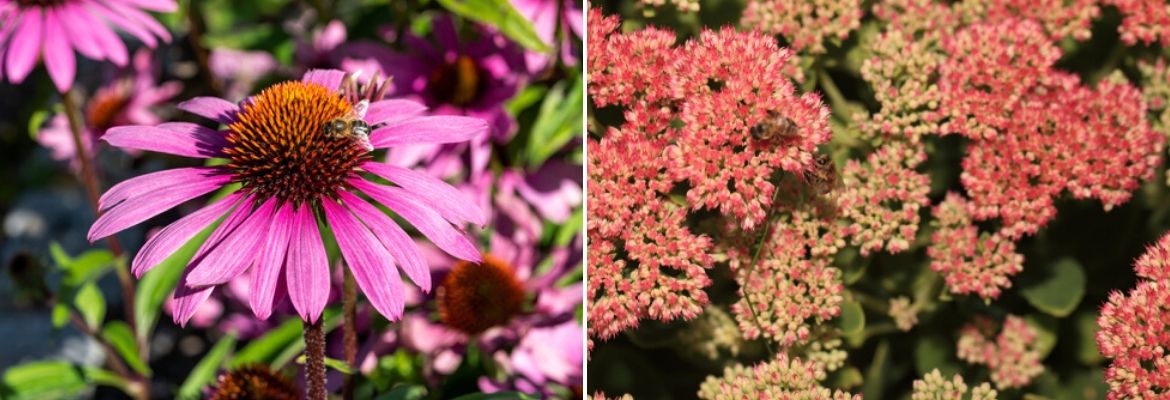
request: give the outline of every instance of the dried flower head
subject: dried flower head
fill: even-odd
[[[697,397],[707,400],[728,400],[753,398],[766,399],[830,399],[839,400],[850,399],[861,400],[860,396],[837,390],[831,390],[820,385],[826,374],[823,366],[815,361],[805,361],[798,358],[790,358],[786,353],[778,353],[775,359],[749,368],[739,365],[726,368],[722,377],[710,376],[700,387]]]
[[[992,321],[981,318],[961,331],[957,346],[958,357],[968,362],[987,366],[991,371],[991,378],[997,388],[1002,389],[1023,387],[1044,370],[1037,347],[1036,332],[1022,317],[1009,315],[1004,322],[1002,328],[992,341],[991,336],[995,333]]]
[[[754,28],[766,33],[782,36],[793,50],[817,54],[825,53],[824,40],[829,39],[843,42],[850,33],[859,27],[863,11],[860,0],[820,0],[810,1],[788,0],[750,0],[744,12],[741,23],[745,27]]]
[[[949,380],[945,379],[938,369],[934,369],[922,378],[913,382],[913,389],[912,400],[997,400],[997,393],[988,383],[984,383],[972,389],[967,397],[969,387],[964,381],[961,375],[956,374]]]
[[[216,384],[208,398],[212,400],[294,400],[302,398],[301,390],[286,376],[262,364],[252,364],[230,370],[225,372],[219,376]]]
[[[971,218],[969,202],[956,193],[949,193],[944,201],[933,209],[935,231],[927,253],[931,260],[931,269],[943,275],[946,284],[952,293],[961,294],[974,293],[985,299],[997,299],[1003,289],[1011,287],[1010,277],[1022,270],[1023,256],[1016,253],[1014,242],[997,232],[992,234],[980,233]]]
[[[1097,321],[1099,328],[1096,339],[1101,355],[1113,359],[1104,376],[1110,388],[1108,396],[1110,400],[1137,398],[1159,398],[1170,392],[1170,337],[1167,333],[1167,325],[1170,318],[1170,235],[1165,235],[1135,262],[1136,274],[1143,279],[1127,293],[1112,292]]]

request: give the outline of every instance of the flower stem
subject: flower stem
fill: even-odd
[[[324,332],[322,326],[322,321],[318,320],[316,322],[306,325],[304,333],[305,349],[307,360],[305,367],[306,380],[308,388],[308,400],[326,400],[327,396],[326,385],[325,356],[325,341]]]
[[[764,222],[763,231],[760,238],[757,243],[751,262],[748,266],[748,268],[754,269],[759,261],[762,251],[767,239],[770,235],[771,224],[773,215],[770,209],[766,214]],[[753,272],[749,270],[745,276],[744,282],[745,284],[742,288],[744,300],[747,304],[756,325],[762,330],[763,326],[760,322],[758,316],[748,292],[747,279]],[[777,185],[774,190],[770,207],[775,210],[775,204],[779,197],[779,193],[781,190]],[[775,354],[772,344],[772,339],[765,338],[765,344],[770,354]]]
[[[204,75],[204,80],[214,95],[218,96],[222,93],[220,83],[210,69],[209,60],[209,52],[203,43],[203,34],[206,24],[195,1],[191,0],[188,4],[187,14],[188,24],[188,40],[196,59],[200,74]]]
[[[72,139],[81,168],[82,179],[89,201],[96,216],[99,212],[99,189],[100,184],[96,167],[85,150],[83,138],[84,133],[83,118],[78,105],[76,89],[72,88],[62,94],[64,106],[72,135]],[[134,306],[135,285],[124,262],[115,262],[115,271],[121,285],[125,319],[132,331],[137,334],[136,316]],[[111,235],[106,238],[107,245],[114,256],[118,259],[122,254],[122,248],[115,235]],[[137,343],[136,350],[141,358],[145,359],[143,351],[146,347],[144,343]]]
[[[357,337],[355,324],[356,318],[356,290],[354,278],[349,268],[343,268],[344,279],[343,290],[343,337],[345,362],[352,367],[356,366],[357,342]],[[346,400],[352,400],[354,397],[354,388],[355,382],[353,373],[344,375],[342,398]]]

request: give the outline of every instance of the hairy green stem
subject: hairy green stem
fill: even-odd
[[[322,322],[319,318],[316,322],[306,325],[304,330],[305,352],[307,360],[305,366],[305,376],[308,389],[306,397],[310,400],[327,400],[325,360],[325,342],[324,331],[322,327]]]

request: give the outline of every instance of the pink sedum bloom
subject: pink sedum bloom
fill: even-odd
[[[430,272],[413,240],[391,218],[360,196],[360,192],[393,211],[446,252],[458,258],[479,262],[482,256],[459,226],[468,223],[483,225],[483,213],[457,189],[420,173],[371,161],[368,151],[405,144],[462,142],[486,132],[487,124],[480,119],[450,116],[420,116],[426,107],[407,100],[380,100],[379,82],[373,79],[356,90],[341,70],[318,70],[307,73],[302,80],[274,85],[238,105],[218,98],[196,98],[180,104],[178,108],[228,126],[219,131],[188,123],[166,123],[155,126],[124,126],[111,129],[102,139],[114,146],[198,158],[226,158],[229,163],[219,166],[176,168],[132,178],[109,189],[98,202],[102,213],[87,235],[92,242],[149,219],[180,204],[238,182],[241,188],[164,228],[143,246],[132,262],[132,271],[140,277],[208,226],[216,226],[192,258],[174,294],[174,320],[184,325],[215,288],[250,270],[253,275],[249,303],[257,318],[268,319],[275,304],[287,294],[301,318],[312,323],[320,317],[330,292],[330,269],[316,215],[330,227],[343,257],[374,308],[390,320],[398,320],[403,314],[405,289],[399,274],[400,269],[425,292],[431,288]],[[328,121],[352,114],[374,127],[367,138],[358,134],[333,137],[322,129]],[[394,186],[375,183],[362,176],[364,172],[392,182]]]
[[[169,42],[170,33],[151,16],[143,11],[170,12],[177,10],[177,4],[172,0],[70,0],[50,1],[0,0],[0,67],[0,79],[6,77],[11,82],[20,83],[30,74],[39,59],[43,59],[51,79],[59,91],[65,92],[72,86],[77,71],[74,50],[93,60],[108,60],[119,66],[127,65],[128,57],[126,47],[110,25],[123,29],[153,49],[160,41]]]
[[[997,393],[988,383],[984,383],[971,389],[968,397],[968,387],[961,375],[957,374],[948,380],[942,375],[938,369],[934,369],[922,378],[914,381],[913,386],[912,400],[997,400]]]
[[[807,361],[794,357],[790,358],[786,353],[780,352],[774,359],[749,368],[739,365],[726,368],[722,376],[710,376],[700,387],[697,397],[707,400],[738,399],[820,399],[843,400],[860,400],[861,396],[838,390],[831,390],[821,385],[820,381],[824,380],[827,374],[823,365],[815,361]]]
[[[844,41],[852,31],[860,28],[860,20],[864,13],[860,0],[749,0],[741,21],[743,26],[757,29],[763,32],[783,37],[793,50],[815,54],[821,54],[827,51],[824,45],[826,39]]]
[[[1141,279],[1135,288],[1126,293],[1112,292],[1097,321],[1099,328],[1096,340],[1102,355],[1113,360],[1104,374],[1109,388],[1108,399],[1113,400],[1137,398],[1163,398],[1170,390],[1170,337],[1167,326],[1170,321],[1170,255],[1170,235],[1165,235],[1135,262],[1135,270]]]
[[[843,169],[841,186],[835,193],[837,208],[841,218],[848,224],[845,233],[851,237],[851,243],[860,247],[860,255],[867,256],[873,251],[885,250],[892,254],[907,250],[915,238],[920,220],[919,210],[929,204],[930,181],[928,176],[917,172],[915,168],[926,159],[926,154],[920,147],[891,142],[869,155],[864,163],[851,159]]]
[[[1122,24],[1119,28],[1122,41],[1129,45],[1134,45],[1140,42],[1146,46],[1159,41],[1163,45],[1170,45],[1170,5],[1162,0],[1103,0],[1101,3],[1116,6],[1123,16]]]
[[[1037,347],[1037,332],[1023,318],[1010,314],[1004,322],[1002,328],[992,340],[993,327],[989,319],[978,319],[975,324],[969,325],[962,330],[957,345],[957,353],[959,358],[968,362],[987,366],[991,371],[991,379],[998,389],[1019,388],[1027,385],[1044,370]]]
[[[955,193],[950,193],[933,211],[937,228],[933,235],[927,253],[931,260],[931,269],[942,275],[949,290],[956,294],[976,294],[985,299],[995,299],[1007,288],[1011,287],[1010,277],[1022,271],[1023,257],[1015,251],[1015,243],[1001,234],[980,233],[970,215],[970,203]]]

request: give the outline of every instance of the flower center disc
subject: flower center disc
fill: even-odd
[[[120,86],[112,90],[101,90],[96,93],[91,100],[86,114],[86,118],[90,127],[95,129],[99,132],[103,132],[112,126],[115,119],[124,109],[129,101],[128,94],[123,91]]]
[[[478,334],[494,326],[502,325],[521,312],[526,294],[523,285],[515,276],[511,267],[500,259],[484,254],[484,263],[459,262],[455,267],[444,279],[437,292],[437,298],[440,317],[444,324],[469,334]]]
[[[286,377],[278,372],[274,371],[263,365],[257,364],[234,369],[220,376],[218,382],[209,398],[213,400],[237,400],[252,399],[287,400],[299,399],[302,397],[297,387]]]
[[[236,122],[230,124],[227,139],[230,144],[225,152],[231,162],[226,166],[235,173],[235,180],[263,200],[275,196],[284,201],[299,204],[321,196],[330,196],[343,185],[344,181],[366,157],[367,151],[349,136],[326,135],[323,128],[326,123],[353,113],[353,107],[338,94],[318,84],[293,81],[278,84],[262,91],[243,105]]]
[[[463,106],[469,105],[480,96],[485,82],[481,78],[481,72],[475,61],[468,56],[462,55],[457,58],[454,63],[447,63],[440,66],[431,72],[429,80],[434,89],[435,96],[440,102]]]

